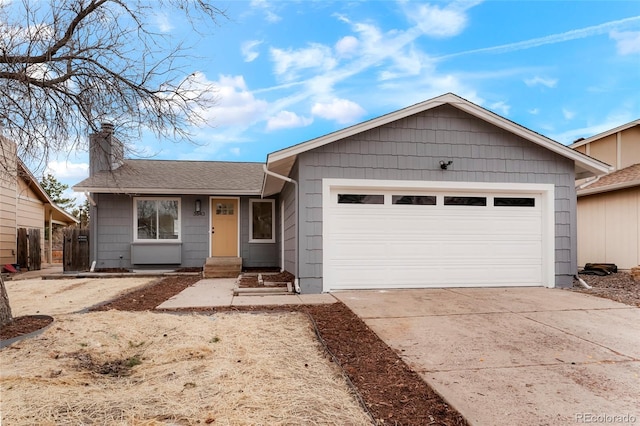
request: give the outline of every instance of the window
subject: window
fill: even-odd
[[[499,207],[535,207],[535,198],[528,198],[506,197],[494,197],[494,206]]]
[[[160,198],[159,199],[145,198],[136,198],[134,201],[134,208],[135,240],[141,241],[180,240],[180,203],[179,199]]]
[[[338,204],[384,204],[384,195],[373,195],[351,194],[338,194]]]
[[[418,205],[436,205],[436,196],[424,196],[402,195],[392,195],[392,204]]]
[[[486,206],[486,197],[462,197],[444,196],[444,205],[451,205],[472,206]]]
[[[250,200],[250,242],[271,243],[275,242],[274,230],[275,204],[274,200],[269,199],[267,200]]]

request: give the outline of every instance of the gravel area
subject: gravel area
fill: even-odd
[[[578,281],[575,281],[572,290],[575,291],[609,299],[632,306],[640,307],[640,282],[634,280],[632,274],[622,271],[605,276],[589,275],[581,274],[578,276],[593,288],[589,289],[584,288]]]

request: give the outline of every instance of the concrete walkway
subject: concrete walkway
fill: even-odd
[[[233,290],[236,285],[236,278],[217,278],[215,279],[202,279],[192,286],[187,288],[177,295],[169,299],[157,307],[157,309],[167,309],[213,307],[246,306],[286,305],[307,304],[316,304],[335,303],[336,299],[331,294],[322,294],[300,295],[296,294],[286,295],[250,295],[234,296]]]
[[[540,288],[486,288],[482,289],[446,289],[337,292],[333,294],[361,318],[420,375],[473,425],[552,425],[594,423],[640,424],[640,309],[608,300],[563,290]]]

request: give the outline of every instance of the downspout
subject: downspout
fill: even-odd
[[[300,293],[299,276],[299,266],[300,260],[298,257],[299,235],[299,229],[300,227],[298,211],[299,211],[298,206],[299,199],[298,198],[299,195],[298,190],[298,182],[292,178],[282,175],[276,173],[269,170],[268,169],[266,164],[263,164],[263,170],[265,174],[273,177],[293,184],[295,188],[295,197],[294,210],[295,208],[294,217],[296,218],[295,237],[296,241],[294,247],[295,271],[294,287],[296,293]],[[280,244],[284,244],[283,240]],[[281,226],[285,226],[282,223]]]
[[[599,175],[592,179],[590,179],[585,182],[584,182],[577,187],[576,189],[579,190],[584,189],[584,188],[593,184],[599,181],[602,176],[603,175]]]
[[[87,198],[93,208],[90,217],[90,222],[92,229],[93,227],[91,234],[92,250],[94,258],[91,264],[90,271],[94,273],[97,262],[97,249],[98,245],[97,236],[97,225],[98,211],[97,204],[89,192],[85,191],[84,194]]]

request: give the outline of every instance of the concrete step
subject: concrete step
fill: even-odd
[[[242,266],[242,258],[238,257],[211,257],[207,259],[203,268],[203,278],[234,278],[241,274]]]
[[[264,287],[242,288],[236,287],[233,291],[234,296],[246,296],[250,295],[253,296],[258,295],[262,296],[267,295],[293,295],[292,289],[289,285],[289,287]]]

